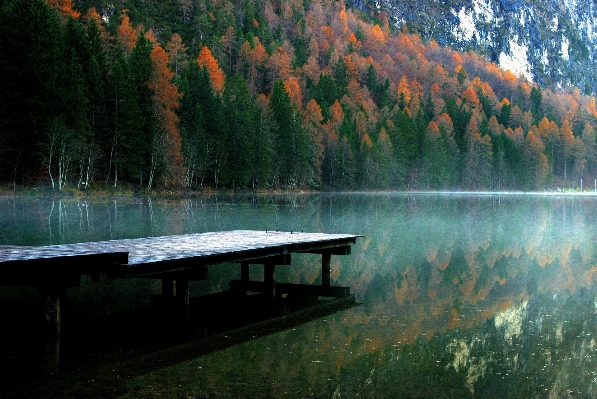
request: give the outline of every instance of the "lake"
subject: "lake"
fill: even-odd
[[[390,398],[542,398],[597,397],[597,286],[597,197],[560,196],[371,193],[345,193],[339,194],[229,195],[173,200],[138,198],[70,199],[0,197],[0,245],[39,245],[241,229],[364,234],[352,248],[352,256],[332,256],[331,285],[349,286],[360,305],[280,330],[273,330],[181,361],[147,366],[143,372],[119,369],[112,364],[126,364],[127,347],[72,352],[78,355],[66,355],[56,370],[28,360],[37,353],[36,336],[17,344],[19,332],[4,340],[5,351],[0,356],[0,397],[108,396],[126,398],[172,397],[177,398],[355,398],[359,397]],[[81,287],[67,291],[67,320],[115,314],[146,306],[148,296],[159,292],[159,282],[143,281],[95,283],[85,279]],[[4,331],[21,331],[14,309],[31,311],[35,290],[0,286],[0,310],[9,316]],[[317,257],[303,255],[293,258],[293,266],[276,268],[276,281],[315,284],[321,281]],[[225,290],[228,281],[239,277],[238,267],[221,266],[208,281],[192,283],[191,293],[197,295]]]

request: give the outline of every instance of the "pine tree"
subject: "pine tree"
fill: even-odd
[[[297,109],[291,102],[289,94],[283,81],[278,79],[274,84],[270,98],[269,106],[273,116],[276,141],[277,173],[279,181],[288,186],[304,185],[308,183],[309,175],[309,161],[310,155],[307,141],[303,130],[302,119]]]
[[[247,187],[251,179],[251,161],[254,157],[251,144],[255,135],[256,137],[253,109],[249,93],[245,80],[240,75],[236,74],[226,81],[223,97],[223,115],[226,121],[228,154],[227,165],[227,175],[225,180],[230,183],[234,187]]]
[[[57,14],[51,10],[43,0],[13,0],[2,2],[0,7],[0,46],[2,53],[0,60],[0,72],[2,79],[0,86],[0,129],[2,133],[3,147],[8,149],[0,166],[0,171],[11,174],[15,179],[18,171],[23,182],[27,175],[40,176],[40,162],[38,146],[45,141],[52,122],[60,116],[63,102],[60,89],[60,74],[63,68],[62,39],[62,31]]]
[[[150,175],[151,159],[150,153],[155,135],[155,124],[153,116],[152,91],[148,85],[152,72],[152,63],[150,55],[152,50],[149,40],[145,38],[143,34],[139,34],[136,44],[132,51],[128,61],[132,93],[135,103],[127,106],[138,108],[130,113],[136,118],[130,122],[135,124],[136,129],[123,136],[123,148],[127,155],[125,167],[129,178],[133,179],[138,178],[140,186],[147,183]]]
[[[180,118],[180,129],[182,141],[182,148],[186,171],[185,180],[186,187],[201,186],[206,175],[207,163],[207,149],[205,121],[202,108],[200,105],[201,99],[201,89],[209,90],[209,97],[213,96],[210,84],[205,88],[201,87],[202,82],[201,72],[197,62],[189,62],[182,71],[179,88],[183,95],[181,99],[178,114]]]

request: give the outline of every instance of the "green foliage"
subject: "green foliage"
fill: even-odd
[[[151,52],[158,43],[169,52],[166,41],[178,32],[187,51],[177,61],[174,98],[181,94],[171,128],[181,131],[184,185],[190,188],[205,186],[239,188],[282,187],[382,188],[543,188],[547,182],[565,179],[568,168],[575,177],[597,175],[594,142],[590,133],[597,125],[592,100],[577,93],[559,94],[518,80],[471,53],[457,53],[424,40],[407,29],[398,34],[387,26],[384,14],[374,13],[366,18],[335,3],[266,3],[260,0],[153,2],[125,0],[108,13],[108,2],[77,1],[83,15],[94,4],[102,15],[111,15],[109,22],[86,17],[72,17],[63,11],[50,9],[43,0],[4,0],[0,2],[0,47],[2,51],[0,96],[0,178],[6,181],[47,182],[88,188],[98,178],[115,188],[119,181],[144,187],[154,173],[166,175],[166,166],[156,169],[157,143],[165,143],[159,132],[165,131],[156,113],[156,95],[148,84],[153,74]],[[542,136],[536,127],[544,117],[560,126],[568,119],[575,135],[564,151],[564,143]],[[208,47],[215,58],[201,70],[195,59],[202,45]],[[120,37],[120,21],[126,12],[138,39],[135,46],[126,28]],[[489,96],[478,85],[473,86],[478,104],[468,90],[471,81],[489,85],[497,97]],[[466,135],[473,114],[479,125],[479,135]],[[585,50],[571,42],[571,53],[582,56]],[[586,92],[591,92],[592,75],[583,80]],[[530,130],[536,131],[531,146],[525,141]],[[495,97],[507,100],[497,112]],[[226,84],[211,87],[215,75]],[[320,109],[306,106],[312,98],[318,103]],[[384,28],[372,32],[373,22]],[[493,115],[506,130],[491,121]],[[68,171],[60,175],[59,166]]]
[[[253,109],[250,97],[246,83],[240,75],[236,74],[227,80],[223,98],[223,115],[226,121],[228,158],[226,162],[229,166],[224,182],[232,184],[233,187],[247,187],[251,179],[251,163],[254,151],[259,151],[259,148],[253,148],[252,145],[255,141],[256,132],[253,117]]]

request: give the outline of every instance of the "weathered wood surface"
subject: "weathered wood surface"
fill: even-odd
[[[26,268],[36,264],[36,269],[47,267],[54,270],[75,273],[79,270],[82,275],[97,271],[97,264],[113,265],[113,267],[104,266],[102,270],[109,274],[110,278],[143,276],[181,271],[196,267],[227,262],[241,262],[299,252],[344,251],[343,247],[353,245],[359,235],[237,230],[229,231],[143,238],[81,243],[36,247],[0,247],[0,275],[16,264]]]

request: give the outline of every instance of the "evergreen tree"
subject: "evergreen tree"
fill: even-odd
[[[227,164],[227,175],[225,180],[230,183],[234,187],[247,187],[251,179],[251,161],[254,157],[252,151],[251,141],[256,134],[254,130],[255,124],[253,121],[253,109],[248,89],[245,81],[239,74],[235,74],[226,81],[223,99],[223,115],[226,121],[228,155]]]
[[[178,112],[180,119],[180,127],[182,142],[182,147],[186,173],[185,180],[185,185],[189,187],[202,185],[203,181],[206,177],[207,163],[207,149],[205,119],[204,120],[203,109],[200,105],[202,98],[202,90],[206,90],[209,98],[213,98],[213,93],[209,84],[206,88],[201,86],[209,77],[202,73],[196,62],[189,62],[182,71],[179,87],[179,89],[183,94]]]
[[[150,152],[155,134],[155,122],[153,117],[152,98],[152,91],[148,85],[152,71],[151,55],[152,46],[148,39],[140,32],[135,46],[128,60],[132,93],[134,97],[135,105],[130,104],[131,108],[136,105],[137,110],[129,113],[136,118],[130,122],[136,125],[137,129],[129,131],[127,135],[123,136],[124,141],[123,148],[127,155],[125,167],[129,178],[133,179],[138,178],[141,186],[148,181],[151,164],[151,157]]]
[[[23,182],[27,175],[43,177],[40,173],[40,154],[38,150],[40,143],[45,142],[52,122],[60,117],[64,101],[61,97],[60,83],[60,74],[63,69],[62,38],[62,31],[58,17],[43,0],[7,0],[0,3],[0,46],[2,53],[0,60],[0,129],[2,133],[2,146],[8,150],[2,157],[4,163],[0,165],[2,173],[10,173],[15,179],[18,172]]]
[[[270,98],[269,106],[273,117],[276,142],[277,172],[278,179],[281,183],[289,186],[304,185],[308,183],[310,166],[309,161],[310,156],[308,142],[303,131],[302,120],[296,106],[292,104],[286,86],[282,80],[277,80],[274,84]]]
[[[251,143],[253,157],[251,161],[251,184],[253,189],[258,186],[267,187],[271,184],[272,180],[275,175],[273,169],[274,148],[275,144],[273,136],[273,120],[265,96],[260,95],[254,105],[254,133]]]

